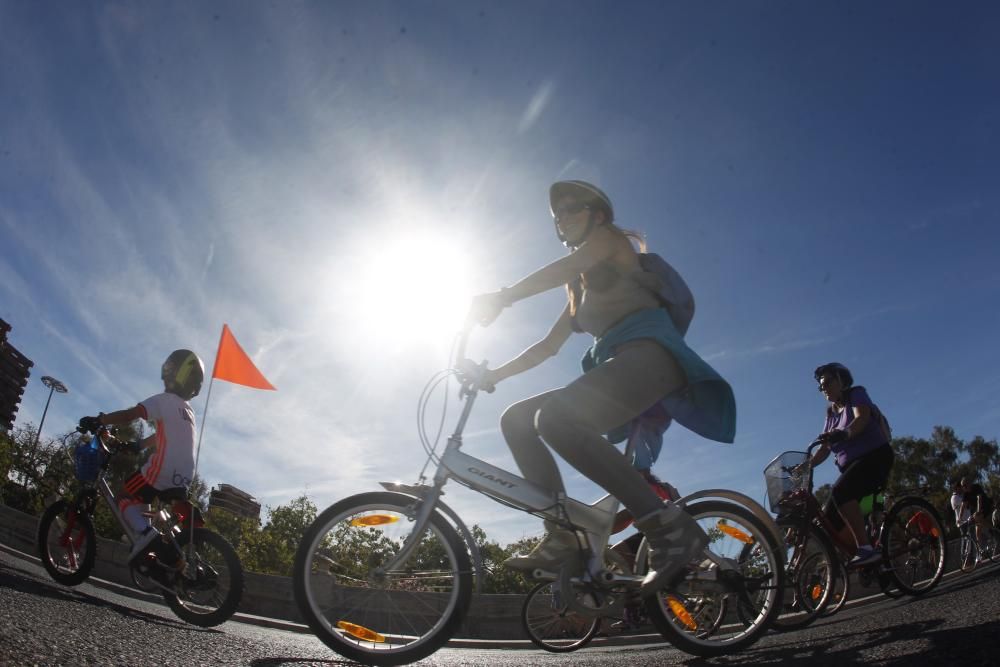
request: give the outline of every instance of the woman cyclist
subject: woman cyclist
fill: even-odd
[[[683,510],[671,503],[665,504],[621,453],[602,436],[627,424],[667,397],[673,401],[668,409],[678,422],[710,438],[732,443],[735,430],[735,403],[730,386],[686,344],[657,297],[659,277],[642,270],[632,239],[645,249],[640,237],[615,226],[612,202],[597,186],[581,181],[561,181],[550,186],[550,207],[559,239],[571,250],[568,255],[547,265],[509,287],[476,297],[472,312],[484,327],[493,322],[503,309],[516,302],[557,287],[566,287],[569,301],[547,335],[512,360],[486,373],[485,382],[494,384],[534,367],[558,352],[573,332],[587,332],[595,339],[584,360],[585,374],[564,387],[549,391],[510,406],[501,417],[501,430],[524,477],[561,494],[565,489],[555,461],[546,444],[580,472],[620,500],[636,520],[636,528],[647,535],[651,547],[650,570],[643,582],[643,593],[654,591],[684,567],[707,544],[707,536]],[[546,521],[547,536],[527,557],[510,559],[507,564],[514,569],[556,568],[580,549],[576,534],[566,526]]]
[[[852,536],[859,548],[851,564],[864,565],[877,561],[880,556],[874,549],[864,528],[864,523],[859,501],[866,496],[884,488],[894,460],[894,454],[878,419],[873,418],[873,405],[864,387],[853,385],[853,376],[843,364],[827,363],[813,371],[820,390],[828,401],[824,431],[820,438],[823,443],[813,456],[812,466],[820,465],[833,451],[840,475],[832,487],[831,501],[827,507],[827,517],[845,541],[851,541]]]

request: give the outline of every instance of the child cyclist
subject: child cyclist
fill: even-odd
[[[484,327],[515,302],[557,287],[567,287],[568,303],[547,335],[515,358],[484,375],[489,385],[530,369],[556,354],[574,331],[592,334],[595,343],[584,358],[585,374],[564,387],[549,391],[510,406],[501,417],[501,430],[524,477],[558,493],[564,492],[563,482],[548,445],[577,470],[615,496],[636,519],[635,527],[646,535],[651,546],[650,570],[643,582],[643,594],[649,594],[666,583],[706,546],[709,539],[692,518],[673,503],[664,503],[635,468],[602,436],[628,423],[667,397],[673,401],[670,413],[680,423],[705,436],[723,442],[732,442],[735,430],[735,404],[730,386],[686,344],[657,296],[658,277],[641,269],[639,256],[630,239],[642,240],[614,225],[614,212],[610,199],[596,186],[582,181],[562,181],[550,186],[550,206],[558,236],[571,251],[568,255],[545,266],[511,286],[474,298],[472,313]],[[510,559],[506,565],[515,569],[556,568],[580,549],[576,534],[565,525],[546,521],[547,536],[527,557]]]
[[[141,401],[136,406],[118,411],[80,419],[80,430],[96,432],[100,427],[127,424],[139,419],[155,422],[156,433],[136,444],[136,451],[147,448],[155,448],[154,452],[140,470],[125,481],[123,493],[119,497],[119,508],[137,536],[129,556],[130,564],[154,549],[152,542],[158,534],[143,513],[149,510],[149,502],[158,497],[162,500],[184,500],[194,472],[195,420],[193,411],[188,401],[199,393],[204,379],[204,365],[198,356],[190,350],[180,349],[171,353],[162,365],[161,376],[164,383],[164,392]]]

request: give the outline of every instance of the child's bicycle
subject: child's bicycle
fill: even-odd
[[[915,495],[905,495],[896,499],[886,512],[882,494],[874,495],[867,526],[872,544],[882,554],[881,562],[859,567],[849,564],[857,549],[855,542],[841,540],[813,494],[812,453],[821,443],[815,440],[806,452],[790,451],[777,456],[764,470],[771,510],[778,515],[777,522],[785,532],[786,586],[782,615],[773,623],[776,630],[804,627],[820,616],[839,610],[849,597],[849,574],[854,571],[863,585],[878,585],[886,596],[895,597],[901,594],[920,595],[932,589],[943,577],[946,553],[945,534],[939,514],[926,500]]]
[[[203,627],[220,625],[234,614],[241,599],[244,585],[243,569],[235,550],[223,537],[205,528],[199,511],[181,495],[171,501],[171,507],[164,506],[148,514],[161,538],[155,541],[145,559],[132,566],[132,578],[138,587],[147,591],[159,591],[176,615],[186,622]],[[102,426],[90,441],[77,446],[73,454],[75,474],[82,487],[72,500],[59,500],[48,507],[40,520],[37,544],[42,564],[56,582],[75,587],[90,576],[95,564],[97,544],[93,518],[99,499],[103,498],[130,541],[134,543],[136,535],[119,508],[106,477],[109,461],[126,446]]]
[[[422,659],[444,645],[461,626],[470,605],[474,574],[481,580],[483,572],[475,540],[458,515],[441,500],[446,482],[451,479],[498,502],[567,527],[576,533],[581,547],[578,556],[554,571],[535,570],[530,577],[540,582],[528,597],[533,606],[571,626],[568,650],[604,618],[621,618],[626,604],[638,594],[648,558],[648,545],[641,545],[634,570],[604,556],[619,502],[609,495],[590,505],[566,497],[462,452],[462,434],[480,389],[485,362],[477,365],[464,359],[468,328],[460,335],[455,367],[434,377],[421,397],[418,412],[422,444],[436,470],[429,485],[422,473],[417,484],[382,483],[387,492],[362,493],[342,500],[321,513],[307,531],[296,554],[293,577],[297,605],[310,628],[333,650],[352,660],[375,665],[395,665]],[[676,579],[644,601],[646,611],[659,632],[678,648],[698,655],[709,656],[733,652],[751,644],[763,633],[779,610],[784,566],[779,548],[780,535],[765,509],[740,493],[714,490],[695,493],[679,501],[709,535],[712,542]],[[457,425],[442,455],[437,453],[423,434],[423,419],[430,390],[451,375],[459,376],[464,403]]]

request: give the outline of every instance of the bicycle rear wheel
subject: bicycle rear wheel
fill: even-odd
[[[972,572],[975,568],[977,563],[978,549],[974,539],[969,535],[963,535],[960,542],[959,555],[961,570],[966,573]]]
[[[349,659],[372,665],[398,665],[422,659],[444,645],[460,626],[471,600],[472,578],[469,553],[453,527],[439,514],[434,514],[422,535],[411,535],[416,509],[422,501],[398,493],[376,492],[349,497],[328,508],[311,524],[297,551],[293,573],[295,600],[309,627],[327,646]],[[410,537],[418,541],[408,559],[391,571],[384,569]]]
[[[883,563],[890,578],[902,592],[912,595],[919,595],[927,592],[937,585],[944,573],[946,548],[944,527],[937,513],[930,504],[920,498],[902,498],[895,503],[885,518],[881,534],[883,557]]]
[[[749,646],[764,633],[780,610],[783,591],[783,558],[778,546],[773,544],[769,528],[749,511],[731,502],[703,501],[684,507],[710,537],[706,550],[689,564],[687,574],[677,583],[673,583],[646,599],[647,613],[657,629],[674,646],[689,653],[705,657],[726,654]],[[708,552],[722,560],[722,568],[706,557]]]
[[[71,507],[70,503],[64,500],[60,500],[48,507],[39,522],[37,544],[42,565],[55,581],[63,585],[76,586],[86,580],[94,567],[96,555],[96,533],[90,516]]]
[[[527,595],[522,610],[522,624],[530,640],[539,647],[550,652],[570,652],[586,646],[598,631],[601,625],[601,619],[596,616],[587,616],[569,609],[562,599],[562,594],[558,591],[556,582],[542,582],[535,586]],[[582,591],[572,590],[570,594],[578,596],[578,600],[587,606],[596,607],[597,603],[593,595]]]
[[[826,534],[811,523],[803,527],[797,527],[796,531],[805,531],[804,540],[799,536],[793,536],[793,543],[786,546],[785,593],[781,615],[774,620],[773,627],[779,630],[788,630],[801,628],[810,624],[824,612],[832,598],[837,568],[839,561],[833,546]]]

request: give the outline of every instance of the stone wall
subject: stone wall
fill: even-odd
[[[517,595],[474,595],[469,614],[459,636],[480,639],[526,639],[520,623],[520,612],[524,597]],[[244,594],[238,612],[301,623],[304,622],[296,607],[290,578],[271,575],[247,572]],[[0,504],[0,543],[29,554],[37,555],[36,538],[39,518]],[[98,537],[97,558],[93,576],[127,587],[133,587],[127,561],[130,546],[125,543]]]
[[[469,614],[458,637],[481,639],[527,639],[521,625],[520,614],[524,599],[522,595],[485,595],[473,595]],[[239,612],[272,618],[304,623],[294,601],[291,578],[247,572],[245,589]],[[30,554],[37,554],[36,541],[38,518],[0,504],[0,543]],[[128,587],[133,587],[127,563],[129,545],[98,537],[99,541],[94,576]],[[878,593],[878,588],[864,588],[854,579],[851,584],[851,597],[856,598]],[[954,569],[957,559],[958,539],[949,543],[945,570]]]

